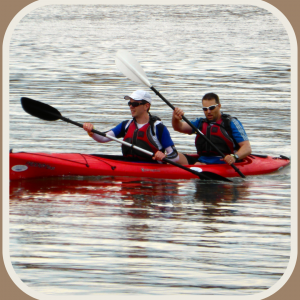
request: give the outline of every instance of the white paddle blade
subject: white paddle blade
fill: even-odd
[[[136,60],[128,51],[124,50],[119,50],[116,55],[116,57],[115,62],[118,69],[127,77],[133,81],[138,82],[136,83],[141,83],[149,87],[151,87],[151,85],[144,71],[140,65]]]

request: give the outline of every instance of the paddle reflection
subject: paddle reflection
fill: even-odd
[[[195,190],[194,197],[195,203],[202,203],[203,207],[202,213],[204,216],[211,217],[225,216],[235,215],[238,211],[232,207],[237,207],[232,204],[244,199],[248,196],[249,183],[245,182],[229,184],[222,184],[208,183],[204,184],[200,182],[195,182]]]

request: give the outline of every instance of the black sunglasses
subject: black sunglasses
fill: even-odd
[[[204,112],[205,111],[210,110],[211,111],[215,109],[218,105],[218,104],[214,105],[208,107],[204,107],[202,108]]]
[[[129,100],[128,104],[129,108],[131,106],[136,107],[140,105],[143,105],[149,102],[142,100],[144,101],[138,102],[130,102]]]

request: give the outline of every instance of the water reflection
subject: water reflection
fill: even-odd
[[[36,180],[23,180],[10,182],[10,199],[13,205],[18,205],[18,203],[23,201],[39,203],[48,202],[63,204],[67,205],[70,201],[74,203],[86,206],[114,206],[120,208],[120,213],[124,213],[133,218],[151,218],[160,217],[163,212],[166,217],[178,218],[182,215],[178,212],[187,211],[191,213],[199,214],[199,208],[202,214],[207,215],[234,214],[234,210],[229,210],[225,211],[220,209],[222,206],[237,202],[240,198],[246,196],[249,183],[228,183],[206,182],[199,180],[172,180],[124,177],[84,178],[72,177],[74,178],[48,178]]]
[[[67,282],[76,283],[82,292],[88,288],[91,293],[119,291],[136,293],[150,290],[155,287],[155,291],[164,295],[167,291],[198,294],[202,292],[211,293],[221,289],[230,292],[233,288],[246,293],[252,290],[268,288],[275,277],[279,279],[286,266],[288,252],[289,230],[288,221],[282,213],[288,209],[288,203],[279,207],[264,186],[254,181],[239,181],[232,183],[205,182],[198,180],[168,180],[124,177],[80,178],[71,178],[12,181],[10,186],[11,252],[12,263],[18,274],[29,282],[36,283],[36,271],[51,274],[47,278],[50,286],[55,286],[56,292],[61,289],[55,282],[56,274],[65,281],[63,289],[73,292],[73,286]],[[272,181],[274,191],[281,191],[285,188],[277,181]],[[275,260],[278,272],[269,277]],[[259,189],[259,202],[250,196]],[[248,281],[240,280],[241,272],[247,275]],[[258,286],[256,281],[257,277],[261,278]],[[80,279],[75,275],[80,272]],[[274,249],[274,238],[277,245]],[[193,280],[186,280],[192,276]]]

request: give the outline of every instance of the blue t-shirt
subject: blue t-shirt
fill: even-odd
[[[238,143],[249,140],[244,128],[242,124],[238,119],[232,118],[230,125],[232,133],[234,140]],[[201,162],[210,164],[214,163],[225,163],[225,162],[221,160],[219,160],[223,158],[220,156],[200,156],[198,160]],[[202,122],[206,119],[202,118],[198,118],[191,121],[191,122],[196,128],[200,128]],[[195,133],[197,132],[192,132]]]
[[[174,146],[174,144],[172,140],[169,132],[165,125],[162,124],[164,123],[159,122],[158,123],[155,127],[156,135],[158,140],[164,149],[165,149],[171,146]],[[114,133],[117,138],[123,138],[126,134],[126,126],[130,120],[127,120],[122,122],[112,129],[111,129]]]

